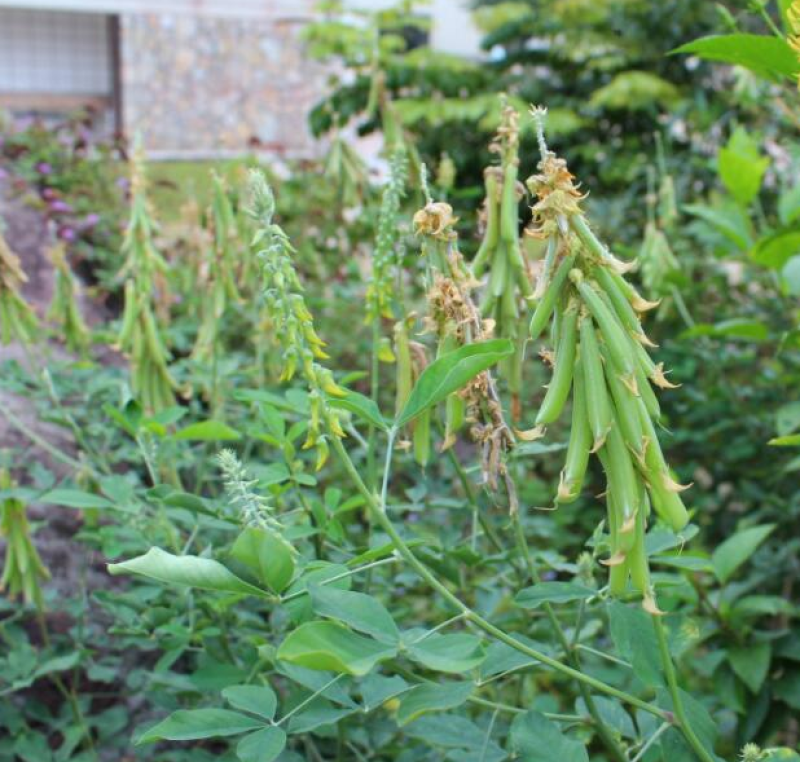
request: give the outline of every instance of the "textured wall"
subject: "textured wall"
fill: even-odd
[[[296,155],[308,155],[313,147],[306,124],[307,111],[319,97],[323,86],[323,69],[306,58],[299,36],[303,23],[301,19],[263,20],[181,15],[124,15],[121,20],[121,72],[124,121],[127,133],[141,132],[150,155],[197,155],[245,151],[254,137],[270,151]]]

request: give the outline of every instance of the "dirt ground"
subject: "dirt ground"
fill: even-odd
[[[10,198],[0,185],[0,216],[5,224],[4,236],[12,251],[18,255],[28,280],[23,289],[24,296],[43,322],[53,293],[55,277],[47,252],[52,240],[44,216],[21,198]],[[59,594],[75,594],[79,577],[86,577],[86,547],[72,540],[81,525],[80,513],[66,508],[33,504],[28,507],[28,515],[32,521],[41,523],[35,534],[35,543],[46,566],[51,570],[52,580],[48,586]],[[10,410],[26,429],[74,458],[76,451],[71,432],[61,426],[41,420],[32,400],[0,389],[0,403]],[[0,450],[10,451],[12,464],[38,462],[45,466],[60,480],[70,474],[70,469],[36,444],[0,412]],[[41,340],[46,342],[44,353],[41,344],[29,351],[18,344],[0,347],[0,367],[10,361],[15,361],[34,374],[40,372],[34,366],[47,356],[69,361],[69,353],[58,344],[41,336]],[[88,322],[102,321],[102,308],[82,298],[81,305]],[[5,551],[0,540],[0,556]]]

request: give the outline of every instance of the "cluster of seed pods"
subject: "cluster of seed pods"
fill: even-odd
[[[494,336],[511,339],[516,351],[499,365],[499,372],[507,384],[512,400],[512,418],[517,421],[520,417],[519,400],[521,389],[525,339],[524,320],[524,299],[530,297],[533,292],[519,238],[518,207],[524,188],[518,180],[519,114],[513,107],[504,103],[497,135],[490,146],[490,151],[500,157],[500,166],[489,166],[484,172],[486,196],[485,201],[485,231],[480,247],[470,266],[476,279],[489,272],[488,281],[481,306],[481,317],[492,321]]]
[[[607,519],[610,553],[604,563],[609,567],[611,595],[625,594],[629,584],[644,597],[645,605],[654,606],[644,542],[650,508],[676,532],[683,528],[689,519],[680,493],[684,488],[673,479],[658,440],[657,431],[660,409],[653,387],[671,387],[661,366],[652,360],[647,350],[651,345],[641,325],[641,315],[657,305],[642,298],[624,276],[630,266],[615,258],[591,231],[579,206],[581,197],[563,160],[544,148],[538,174],[528,179],[528,187],[538,200],[533,208],[534,226],[529,234],[546,241],[547,247],[533,300],[535,307],[530,324],[530,338],[537,341],[550,323],[551,349],[541,353],[552,365],[552,376],[535,422],[540,432],[559,418],[572,394],[572,417],[570,439],[556,501],[563,504],[576,500],[581,492],[591,453],[599,457],[606,479]]]

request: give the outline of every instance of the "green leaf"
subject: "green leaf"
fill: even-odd
[[[765,615],[774,616],[778,614],[791,615],[795,613],[794,606],[787,600],[779,596],[761,595],[752,595],[739,598],[733,605],[730,612],[731,619],[757,618]]]
[[[765,341],[769,335],[768,327],[763,322],[742,318],[734,318],[715,324],[699,323],[684,331],[680,335],[680,339],[688,339],[703,336],[707,336],[736,339],[740,339],[748,341]]]
[[[775,438],[768,441],[768,444],[774,446],[800,446],[800,434],[794,434]]]
[[[705,706],[684,691],[679,689],[679,695],[690,725],[703,746],[707,749],[713,749],[717,735],[718,723],[711,718]],[[662,743],[663,759],[672,762],[696,762],[697,756],[688,745],[683,736],[677,728],[672,728],[664,734]],[[674,707],[671,695],[666,689],[660,688],[657,692],[657,701],[658,705],[674,713]]]
[[[723,583],[727,582],[738,568],[750,557],[775,528],[776,524],[768,524],[748,528],[733,535],[716,548],[712,555],[712,563],[718,579]]]
[[[164,583],[224,592],[255,595],[261,597],[270,597],[266,592],[246,582],[235,575],[222,564],[214,560],[192,556],[175,556],[154,546],[145,554],[127,561],[108,565],[109,572],[113,575],[128,573],[135,573]]]
[[[731,136],[726,146],[720,149],[718,159],[718,169],[721,180],[733,197],[741,204],[746,206],[752,202],[759,192],[764,175],[769,165],[769,159],[760,155],[758,149],[758,144],[742,127],[738,127]]]
[[[457,750],[446,755],[437,756],[436,759],[453,760],[459,762],[503,762],[508,759],[508,754],[493,741],[485,728],[481,728],[477,724],[458,714],[448,712],[425,715],[404,727],[404,735],[421,741],[428,746]]]
[[[535,609],[547,602],[552,603],[565,603],[578,600],[585,600],[595,595],[596,591],[582,585],[570,582],[550,581],[540,583],[522,590],[515,596],[515,603],[522,608]]]
[[[208,708],[210,709],[179,710],[148,730],[139,737],[137,744],[148,743],[160,740],[193,740],[234,735],[258,728],[264,727],[260,720],[229,710]]]
[[[660,654],[656,637],[651,618],[638,604],[631,605],[618,601],[610,601],[608,607],[611,635],[619,656],[630,663],[636,676],[648,686],[659,686],[663,684]]]
[[[442,401],[448,396],[464,387],[472,378],[513,353],[514,347],[509,339],[496,339],[467,345],[442,355],[427,367],[420,376],[413,388],[406,404],[395,423],[399,427],[408,423],[427,409]]]
[[[561,731],[557,725],[538,712],[530,711],[516,716],[511,726],[510,739],[511,749],[520,762],[588,762],[589,758],[585,745],[581,742],[569,739]]]
[[[320,616],[329,617],[340,621],[359,631],[371,636],[382,642],[394,645],[399,642],[399,632],[393,619],[384,606],[376,599],[362,593],[341,590],[330,586],[308,585],[314,611]]]
[[[75,489],[62,488],[52,490],[37,498],[37,502],[58,505],[66,507],[82,509],[111,509],[120,508],[116,504],[106,498],[90,493]]]
[[[794,230],[783,230],[762,238],[757,243],[751,252],[751,257],[755,262],[771,269],[782,270],[790,260],[800,253],[800,231]]]
[[[241,762],[272,762],[280,756],[286,745],[286,734],[280,727],[267,727],[245,736],[237,743],[236,753]]]
[[[300,626],[286,637],[277,652],[277,657],[282,660],[312,669],[362,676],[367,674],[380,662],[396,656],[396,649],[360,635],[337,623],[324,621],[311,621]]]
[[[463,633],[444,635],[433,633],[417,643],[407,645],[407,652],[409,657],[430,669],[441,672],[461,674],[479,665],[485,658],[485,651],[481,640],[473,635]]]
[[[299,624],[312,618],[313,614],[310,597],[307,593],[309,585],[314,584],[327,586],[331,585],[339,589],[350,589],[352,581],[348,568],[344,565],[325,562],[314,562],[305,567],[302,575],[295,580],[283,595],[290,598],[285,602],[285,606],[294,622]]]
[[[332,731],[335,725],[344,718],[353,714],[356,710],[352,708],[335,707],[323,699],[316,698],[301,711],[291,717],[287,731],[290,735],[294,735],[311,732],[324,727]]]
[[[682,207],[687,213],[699,218],[708,224],[716,231],[733,243],[740,251],[749,250],[753,243],[751,225],[744,210],[736,204],[732,204],[718,208],[699,204],[691,205],[686,205]]]
[[[593,696],[593,701],[600,717],[605,724],[619,732],[621,736],[632,739],[637,738],[637,733],[633,721],[623,705],[619,702],[605,696]],[[590,716],[585,702],[582,698],[577,702],[580,709],[580,713],[586,716]]]
[[[232,546],[230,553],[232,558],[246,566],[259,581],[278,593],[282,592],[291,582],[295,569],[294,554],[290,545],[281,537],[268,530],[258,527],[249,527],[240,534]]]
[[[800,216],[800,181],[791,187],[782,190],[778,200],[778,211],[780,222],[784,225],[789,225]]]
[[[421,716],[430,712],[445,711],[462,705],[472,693],[474,686],[471,682],[462,682],[460,683],[427,683],[416,686],[403,696],[397,711],[397,721],[399,726],[404,726]]]
[[[208,420],[189,425],[176,433],[174,438],[178,440],[193,441],[233,441],[241,439],[241,434],[237,431],[226,424],[218,421]]]
[[[277,696],[269,686],[261,685],[236,685],[227,687],[222,692],[222,697],[235,708],[244,711],[252,713],[269,720],[274,718],[277,706]]]
[[[404,679],[396,675],[389,677],[380,674],[372,673],[361,681],[359,687],[363,703],[364,712],[368,712],[380,706],[389,699],[409,690],[409,685]]]
[[[614,109],[629,111],[646,110],[658,105],[671,106],[680,98],[680,92],[674,84],[650,72],[642,71],[626,71],[615,75],[609,83],[594,91],[590,97],[589,106],[593,108]]]
[[[766,642],[731,648],[728,652],[728,660],[733,670],[755,695],[760,691],[768,672],[771,659],[771,644]]]
[[[686,53],[695,54],[704,59],[742,66],[764,77],[775,80],[785,77],[793,78],[800,70],[797,58],[789,46],[785,41],[773,36],[746,34],[732,34],[704,37],[678,47],[671,53]]]
[[[779,435],[784,436],[792,433],[800,427],[800,401],[795,401],[783,405],[779,408],[776,414],[776,428]]]
[[[781,677],[772,684],[775,696],[793,708],[800,711],[800,670],[794,669],[788,669]]]
[[[346,410],[358,416],[370,424],[383,431],[387,431],[389,427],[389,423],[383,415],[375,402],[371,399],[359,393],[352,391],[348,391],[346,396],[341,397],[327,396],[328,404],[332,407]]]
[[[781,273],[787,293],[793,296],[800,296],[800,255],[794,255],[784,265]]]

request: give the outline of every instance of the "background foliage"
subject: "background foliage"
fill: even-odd
[[[26,762],[105,759],[392,760],[612,759],[573,681],[536,666],[458,619],[393,551],[384,529],[368,525],[364,499],[335,458],[317,472],[318,447],[307,449],[311,403],[304,381],[281,379],[283,351],[250,242],[258,223],[246,215],[245,161],[215,167],[225,182],[225,209],[216,208],[208,168],[151,168],[152,244],[172,266],[169,282],[155,284],[153,304],[177,389],[188,394],[163,411],[144,410],[131,393],[125,360],[106,349],[116,338],[122,301],[121,250],[130,197],[122,147],[94,144],[79,118],[58,126],[4,126],[0,156],[15,195],[41,212],[104,312],[93,324],[90,360],[49,349],[3,363],[1,413],[21,436],[5,459],[16,484],[2,489],[6,562],[25,506],[31,507],[33,544],[46,539],[58,511],[75,515],[70,576],[59,580],[58,558],[43,557],[55,579],[43,583],[43,602],[2,599],[0,678],[1,753]],[[692,525],[679,537],[658,526],[648,537],[660,603],[695,728],[723,759],[734,760],[747,744],[798,751],[800,636],[797,623],[798,537],[800,256],[796,68],[777,77],[762,54],[749,59],[741,37],[722,55],[700,45],[679,56],[669,51],[707,34],[754,34],[767,40],[792,31],[785,5],[743,7],[691,2],[539,2],[476,3],[488,61],[464,62],[426,48],[412,4],[369,18],[342,16],[334,2],[326,20],[306,30],[311,53],[343,64],[342,75],[309,118],[313,129],[333,142],[325,167],[295,167],[288,178],[273,177],[279,222],[298,251],[292,256],[338,384],[369,396],[371,354],[389,359],[392,319],[377,320],[381,342],[352,307],[363,304],[381,213],[381,194],[340,135],[381,131],[390,153],[399,144],[409,149],[411,178],[393,227],[392,254],[406,274],[401,298],[421,311],[424,263],[409,220],[422,201],[419,160],[432,167],[431,189],[454,203],[464,252],[477,248],[483,167],[495,160],[487,148],[500,118],[499,90],[524,112],[529,102],[549,105],[548,140],[582,182],[591,221],[619,255],[642,263],[633,278],[647,297],[662,299],[647,329],[678,388],[662,395],[665,448],[681,482],[691,482]],[[597,563],[600,474],[594,472],[580,502],[554,512],[531,509],[551,504],[569,433],[562,422],[543,441],[520,444],[513,462],[532,554],[552,602],[593,676],[669,707],[655,644],[637,605],[590,598],[605,584]],[[506,503],[477,485],[476,452],[465,443],[419,468],[411,450],[395,457],[390,511],[423,561],[470,605],[548,655],[560,654],[540,601],[517,595],[527,585]],[[598,694],[597,709],[630,760],[694,759],[675,729],[659,733],[656,718]],[[382,422],[364,402],[346,406],[343,420],[360,474],[370,474],[369,441]],[[521,402],[531,421],[543,397],[544,374],[531,363]],[[45,438],[46,456],[28,457],[37,418],[66,433],[70,446]],[[380,362],[377,402],[385,415],[393,409],[394,364]],[[534,131],[523,118],[520,178],[533,173],[538,156]],[[234,285],[219,302],[208,272],[224,259]],[[195,351],[203,318],[218,326],[208,352]],[[234,450],[246,471],[220,470],[219,448]],[[171,557],[197,556],[206,567],[175,571]],[[142,574],[110,579],[107,564]],[[177,572],[195,587],[172,587]],[[258,564],[260,542],[270,563]],[[34,415],[19,415],[24,398]]]

